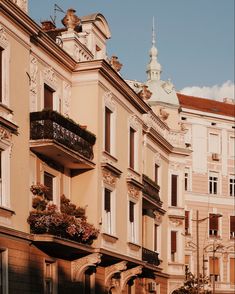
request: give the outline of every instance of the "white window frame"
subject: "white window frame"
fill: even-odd
[[[219,195],[220,193],[220,176],[219,172],[209,171],[208,176],[208,194],[213,195]],[[217,184],[217,193],[214,193],[214,185],[215,181]],[[212,181],[212,194],[210,191],[210,184]],[[217,177],[217,181],[211,180],[210,179],[210,178],[214,178]]]
[[[187,192],[192,191],[192,178],[191,169],[190,167],[186,167],[184,170],[184,191]],[[185,188],[185,181],[186,177],[185,175],[187,172],[188,176],[187,178],[188,180],[187,188],[188,187],[186,191]]]
[[[61,179],[61,173],[55,170],[48,166],[44,163],[41,163],[40,166],[40,181],[43,185],[44,183],[44,174],[45,172],[51,174],[53,177],[53,198],[52,202],[57,205],[58,209],[60,208],[60,199],[61,193],[60,189]]]
[[[0,206],[8,208],[10,208],[10,162],[11,146],[10,146],[4,142],[2,141],[0,141],[1,159],[2,167],[1,165],[2,173],[2,177],[0,201]]]
[[[2,100],[2,104],[7,106],[9,107],[10,102],[9,100],[10,96],[9,92],[10,86],[10,77],[9,73],[10,65],[10,43],[8,39],[6,34],[6,30],[4,26],[0,24],[0,29],[2,32],[2,36],[0,39],[0,47],[3,49],[2,54]]]
[[[233,235],[231,239],[231,223],[230,218],[231,216],[235,216],[235,215],[230,215],[228,216],[229,218],[229,239],[234,241],[235,239],[235,231],[234,233],[234,237]]]
[[[103,221],[102,229],[103,233],[105,233],[112,236],[116,236],[116,193],[115,189],[114,189],[105,183],[103,185],[102,207],[103,215],[102,217]],[[110,212],[106,212],[105,209],[105,189],[109,190],[110,192]]]
[[[228,188],[229,194],[228,192],[229,196],[230,197],[235,197],[235,175],[230,174],[229,177],[229,184]],[[232,195],[230,195],[230,186],[232,186]],[[230,183],[230,181],[231,180],[234,182]]]
[[[131,197],[128,197],[127,208],[127,213],[128,219],[127,217],[128,225],[128,238],[129,242],[136,244],[140,243],[139,242],[139,235],[138,228],[139,222],[138,224],[139,216],[139,202],[135,199]],[[134,221],[132,222],[130,222],[130,207],[129,209],[130,202],[133,202],[134,204]]]
[[[213,211],[208,213],[208,238],[221,238],[222,236],[222,222],[223,216],[222,214],[217,212],[217,209],[213,209]],[[218,230],[217,235],[210,235],[209,230],[210,232],[210,226],[209,228],[210,222],[209,224],[210,218],[210,214],[220,214],[221,216],[222,217],[218,217]]]
[[[2,270],[2,285],[0,285],[3,294],[8,294],[9,287],[8,276],[8,249],[6,248],[1,248],[0,246],[0,253],[2,256],[2,266],[1,264]]]

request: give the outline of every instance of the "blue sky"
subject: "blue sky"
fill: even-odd
[[[64,11],[71,7],[76,8],[78,17],[98,11],[103,14],[107,20],[111,29],[112,37],[108,42],[108,56],[117,55],[123,66],[121,73],[124,78],[145,81],[146,77],[145,69],[149,59],[148,55],[151,44],[151,33],[152,19],[154,15],[157,37],[158,59],[163,68],[162,79],[171,79],[177,90],[187,87],[219,87],[226,82],[230,84],[234,84],[234,0],[124,0],[63,0],[29,0],[29,14],[37,22],[47,19],[54,14],[54,3],[58,4]],[[63,13],[57,13],[58,27],[63,16]]]

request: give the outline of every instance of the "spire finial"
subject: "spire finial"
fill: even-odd
[[[153,15],[152,29],[152,45],[155,45],[155,28],[154,17]]]

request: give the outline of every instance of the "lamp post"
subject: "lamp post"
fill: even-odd
[[[196,214],[196,219],[192,221],[196,221],[196,239],[197,257],[197,293],[199,294],[200,288],[200,280],[199,273],[200,269],[199,258],[199,248],[200,250],[199,243],[199,224],[204,221],[210,218],[218,218],[223,216],[220,214],[212,214],[214,215],[210,217],[210,216],[200,219],[199,218],[199,212],[197,209]],[[212,293],[214,294],[214,292]]]

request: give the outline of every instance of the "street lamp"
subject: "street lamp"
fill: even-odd
[[[199,212],[197,209],[196,214],[196,219],[192,221],[196,221],[196,240],[197,256],[197,293],[199,293],[200,289],[199,285],[200,281],[199,272],[200,267],[199,266],[199,224],[204,221],[211,218],[218,218],[223,216],[220,214],[214,214],[211,216],[206,217],[201,219],[199,219]]]

